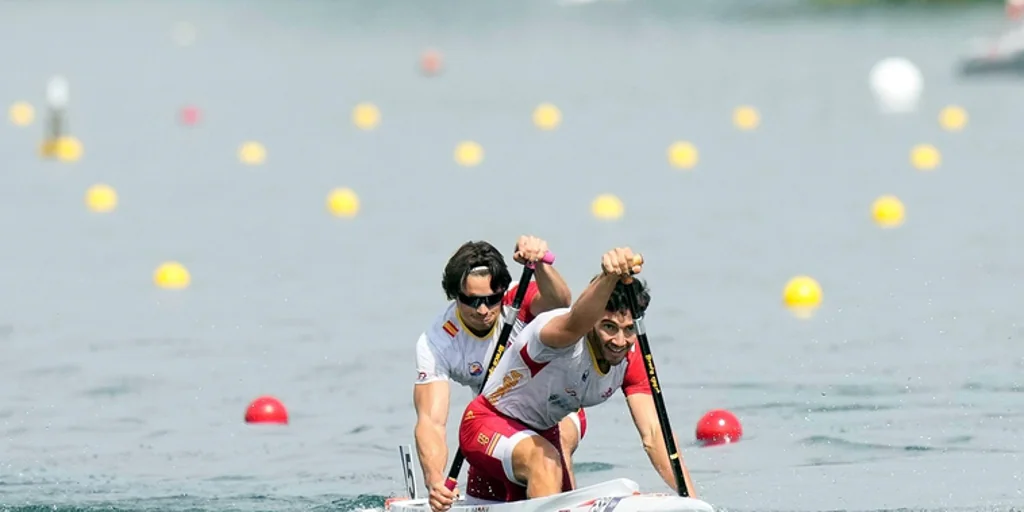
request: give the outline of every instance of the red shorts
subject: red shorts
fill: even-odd
[[[467,407],[459,430],[460,448],[470,466],[468,472],[467,495],[479,499],[508,502],[526,499],[526,486],[514,478],[512,462],[512,451],[519,441],[532,435],[541,435],[554,446],[562,457],[563,469],[563,491],[572,490],[568,470],[568,460],[562,452],[559,426],[538,432],[515,420],[502,415],[482,396],[477,396]],[[586,417],[582,409],[571,418],[577,424],[580,440],[584,437],[586,430]]]

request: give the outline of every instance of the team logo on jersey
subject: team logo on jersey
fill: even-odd
[[[459,330],[455,324],[449,319],[442,327],[445,332],[451,337],[454,338],[458,334]]]
[[[502,377],[502,384],[494,391],[487,396],[487,398],[491,404],[495,404],[496,402],[519,384],[523,377],[523,374],[516,370],[512,370],[507,374]]]
[[[427,374],[426,373],[421,371],[421,372],[418,373],[417,381],[421,382],[426,380],[427,376]]]
[[[473,362],[469,364],[469,371],[470,375],[475,376],[479,376],[483,372],[483,368],[480,362]]]

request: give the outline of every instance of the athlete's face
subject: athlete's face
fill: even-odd
[[[614,366],[622,362],[626,357],[630,349],[636,340],[636,333],[634,321],[630,312],[618,312],[614,313],[606,311],[604,317],[595,325],[594,335],[600,346],[602,356],[610,365]]]
[[[471,275],[466,278],[462,293],[458,299],[458,307],[462,318],[466,325],[474,330],[483,331],[490,329],[497,322],[503,296],[502,292],[494,292],[491,288],[491,276],[479,276]]]

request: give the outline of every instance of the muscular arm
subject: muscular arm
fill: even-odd
[[[571,303],[571,292],[567,284],[558,271],[551,265],[539,262],[536,266],[535,277],[538,291],[532,300],[530,306],[530,315],[535,316],[553,309],[568,307]]]
[[[653,398],[650,394],[643,393],[634,393],[626,398],[627,404],[638,432],[641,438],[644,449],[655,469],[670,488],[676,489],[675,480]],[[680,464],[682,469],[684,481],[691,497],[697,498],[697,493],[680,452]],[[679,445],[678,440],[673,434],[677,448]]]
[[[429,488],[431,484],[445,479],[448,452],[446,442],[446,427],[449,405],[449,381],[437,381],[424,384],[419,384],[414,386],[414,401],[417,417],[414,435],[425,484]]]
[[[556,316],[541,328],[539,335],[540,341],[546,346],[558,349],[568,347],[574,344],[590,330],[603,316],[607,303],[619,279],[618,275],[609,274],[598,277],[582,292],[567,314]]]

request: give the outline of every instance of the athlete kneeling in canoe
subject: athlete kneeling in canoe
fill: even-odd
[[[675,481],[641,354],[634,346],[636,334],[627,294],[636,294],[641,316],[651,299],[642,281],[628,277],[641,270],[629,248],[617,248],[603,255],[601,276],[595,277],[570,308],[562,308],[541,314],[523,329],[508,349],[480,395],[467,406],[460,427],[460,447],[471,467],[488,476],[505,482],[505,502],[558,494],[575,488],[559,440],[559,426],[571,412],[603,403],[621,388],[649,459],[664,481],[674,489]],[[687,469],[682,465],[686,486],[692,492],[693,486]]]
[[[449,381],[471,388],[475,394],[480,391],[501,329],[502,305],[512,304],[518,285],[514,285],[503,256],[495,247],[484,241],[464,243],[447,262],[442,279],[442,287],[450,303],[420,336],[416,346],[418,376],[414,388],[414,401],[417,417],[414,436],[431,507],[434,511],[444,511],[452,506],[457,493],[445,487],[448,452],[446,444],[446,428],[450,396]],[[511,337],[538,314],[571,304],[571,291],[556,269],[542,261],[548,250],[546,241],[530,236],[521,236],[513,259],[520,263],[535,262],[535,282],[529,283]],[[498,501],[504,494],[504,482],[481,475],[471,467],[468,472],[467,493]],[[581,411],[564,417],[562,448],[572,454],[585,432],[586,417]]]

